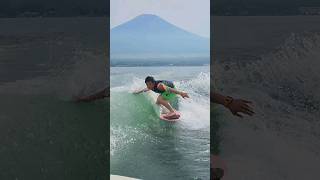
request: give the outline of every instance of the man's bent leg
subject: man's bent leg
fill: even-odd
[[[157,102],[155,103],[160,104],[164,106],[171,112],[175,112],[175,111],[168,101],[164,100],[162,96],[160,94],[157,99]]]

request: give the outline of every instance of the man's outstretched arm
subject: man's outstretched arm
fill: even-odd
[[[178,94],[179,95],[184,98],[190,98],[188,94],[188,93],[181,91],[178,90],[167,86],[161,83],[159,84],[158,85],[158,89],[171,92],[172,93]]]
[[[210,101],[214,103],[220,104],[224,106],[229,109],[232,113],[233,114],[239,117],[244,117],[239,113],[241,113],[252,116],[254,113],[253,109],[250,104],[252,104],[252,102],[246,100],[240,99],[235,99],[229,96],[225,96],[221,94],[212,92],[210,97]]]
[[[149,89],[147,88],[143,88],[145,89],[138,90],[133,92],[133,94],[139,94],[140,93],[149,91]]]
[[[110,97],[110,93],[109,88],[107,88],[103,89],[103,90],[96,93],[92,95],[76,98],[75,102],[76,101],[77,102],[89,102],[101,99],[108,97]]]

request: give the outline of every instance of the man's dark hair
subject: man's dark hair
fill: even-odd
[[[145,79],[145,83],[150,82],[155,82],[155,81],[154,77],[150,76],[147,76]]]

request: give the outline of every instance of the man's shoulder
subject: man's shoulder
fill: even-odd
[[[165,88],[165,84],[163,83],[158,83],[157,88],[161,90],[164,90]]]

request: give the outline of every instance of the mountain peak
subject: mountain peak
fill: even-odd
[[[180,28],[156,15],[152,14],[142,14],[125,23],[111,29],[111,51],[112,55],[119,54],[137,54],[141,53],[158,54],[165,54],[188,53],[203,53],[208,54],[209,50],[209,39],[201,37],[197,35]]]
[[[146,33],[148,34],[157,32],[165,30],[177,29],[179,27],[177,27],[158,16],[153,14],[142,14],[138,16],[125,23],[113,28],[112,31],[123,31],[128,32],[128,31],[132,32],[133,31],[142,33]]]
[[[136,17],[158,17],[158,18],[160,17],[154,14],[150,14],[146,13],[144,14],[139,15]]]
[[[154,14],[142,14],[136,17],[132,20],[130,21],[142,21],[146,22],[159,21],[166,22],[165,20],[158,16]]]

